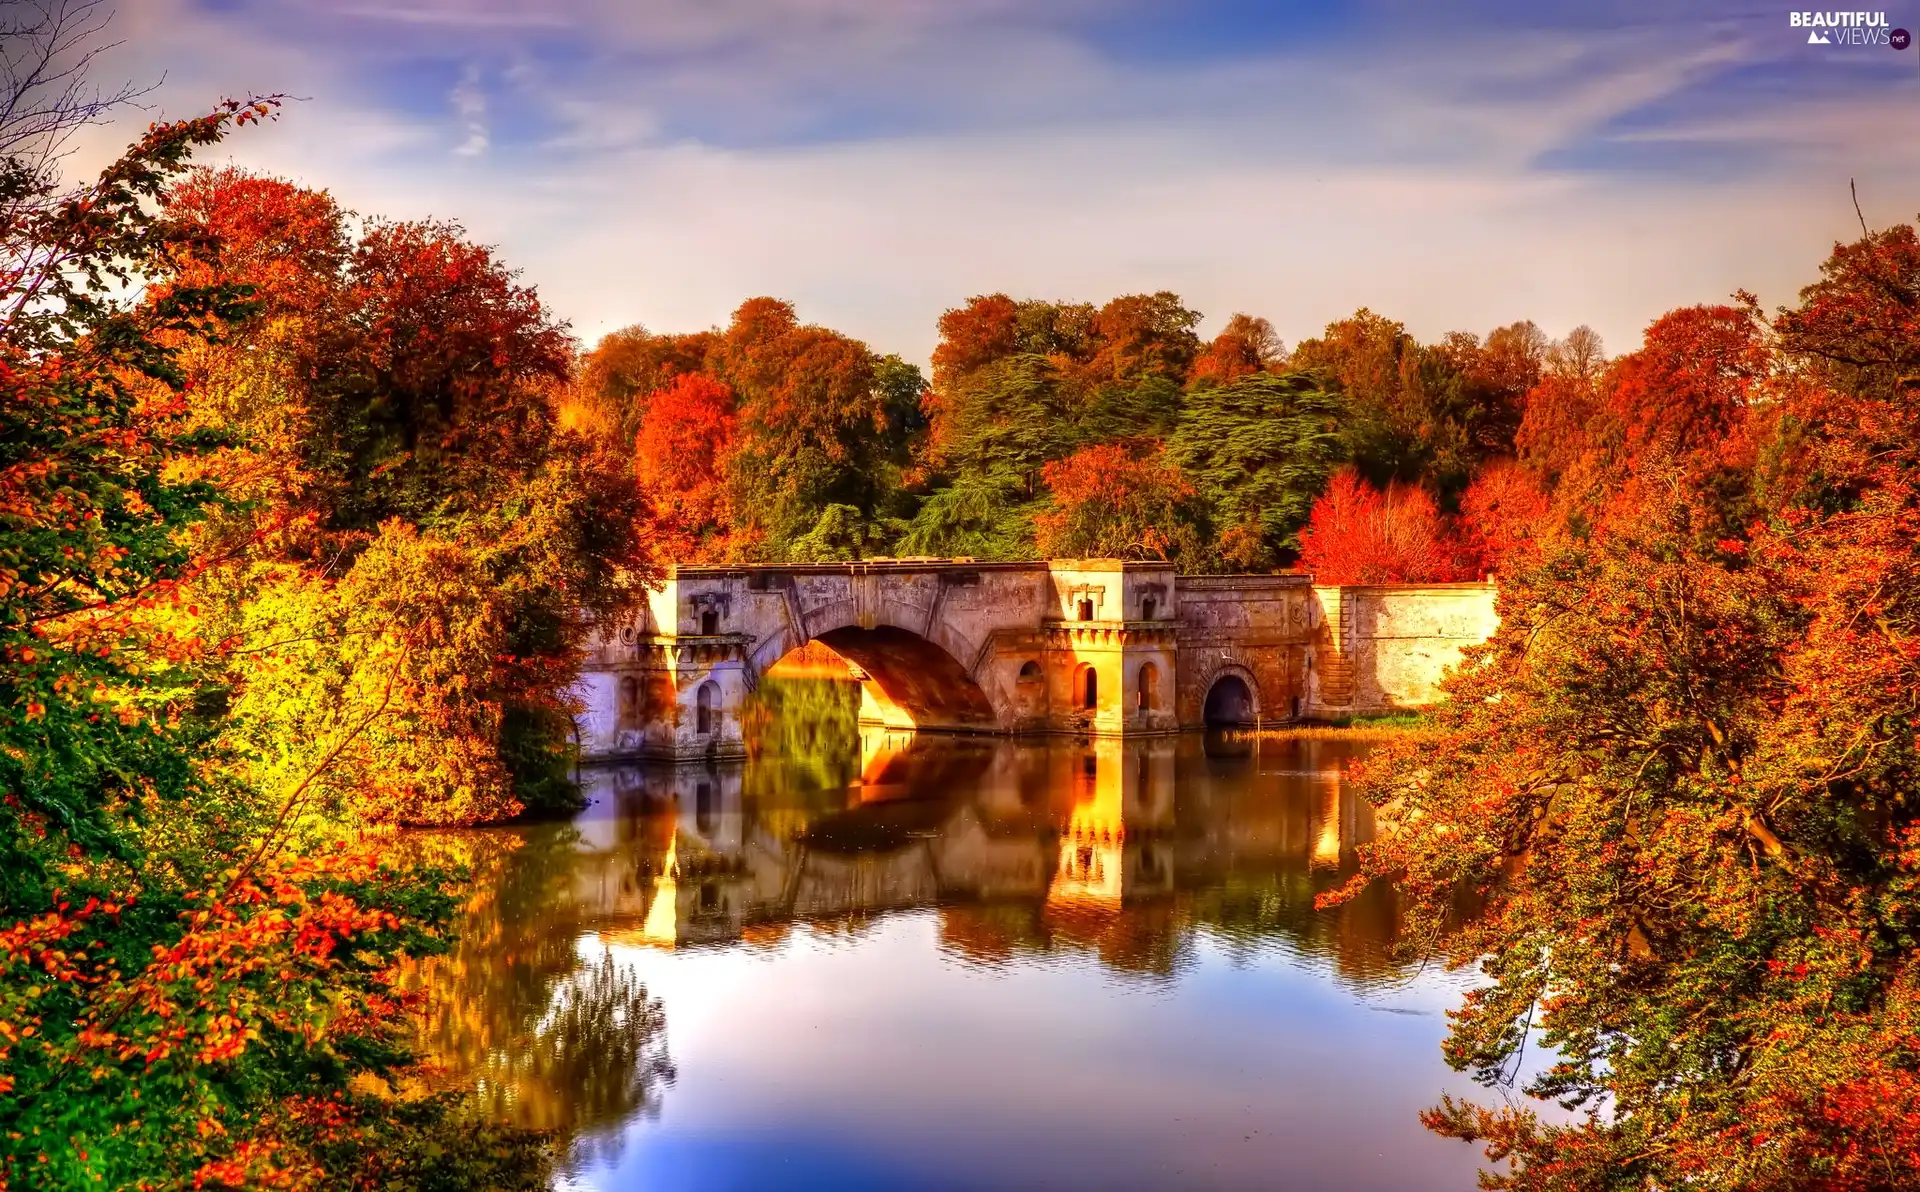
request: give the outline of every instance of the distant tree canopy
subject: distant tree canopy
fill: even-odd
[[[1513,322],[1482,337],[1457,331],[1426,347],[1395,322],[1363,309],[1289,351],[1266,320],[1236,312],[1209,341],[1198,335],[1199,314],[1164,291],[1087,304],[981,295],[941,315],[930,383],[915,366],[798,319],[790,303],[760,297],[742,304],[727,327],[681,335],[622,329],[585,354],[559,401],[561,423],[590,430],[616,451],[690,451],[706,470],[693,500],[684,493],[686,460],[636,459],[655,502],[655,531],[684,560],[838,559],[898,553],[1016,559],[1128,540],[1131,514],[1059,487],[1078,470],[1065,464],[1096,446],[1113,450],[1086,459],[1156,459],[1194,533],[1150,536],[1161,556],[1191,570],[1280,570],[1300,561],[1300,533],[1337,467],[1351,464],[1370,489],[1427,490],[1463,575],[1487,561],[1463,498],[1483,471],[1518,460],[1545,483],[1591,453],[1602,393],[1620,389],[1586,327],[1555,345],[1531,322]],[[725,443],[661,438],[683,413],[675,386],[697,373],[730,397],[704,417]],[[660,400],[675,413],[648,421]]]
[[[656,506],[654,527],[685,561],[835,558],[904,553],[1015,559],[1127,540],[1191,570],[1276,570],[1298,565],[1302,530],[1336,469],[1349,464],[1371,489],[1429,493],[1462,575],[1486,561],[1463,498],[1481,472],[1518,460],[1544,484],[1590,453],[1603,393],[1616,390],[1595,335],[1581,327],[1556,344],[1529,321],[1421,345],[1400,324],[1363,309],[1288,351],[1267,319],[1236,312],[1209,341],[1199,336],[1200,315],[1167,291],[1090,304],[981,295],[941,315],[930,383],[915,367],[827,329],[800,324],[792,305],[763,297],[742,304],[727,327],[673,336],[632,328],[609,335],[583,357],[559,403],[561,424],[589,428],[617,452],[691,451],[710,471],[696,500],[684,499],[684,460],[637,459]],[[1061,466],[1096,447],[1105,461],[1156,459],[1195,533],[1130,537],[1133,513],[1059,486],[1080,470]],[[687,447],[648,413],[695,373],[732,397],[708,419],[726,441]]]

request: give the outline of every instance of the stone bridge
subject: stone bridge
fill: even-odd
[[[673,568],[635,619],[599,631],[577,688],[580,751],[585,759],[736,757],[747,751],[743,720],[761,678],[779,661],[810,645],[837,654],[863,686],[862,721],[897,729],[1006,734],[1155,735],[1208,726],[1252,726],[1425,705],[1436,698],[1436,683],[1463,647],[1486,640],[1496,625],[1491,584],[1329,587],[1297,575],[1180,576],[1168,564],[1098,560],[989,563],[958,559]]]

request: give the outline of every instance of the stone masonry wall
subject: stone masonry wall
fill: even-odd
[[[1377,711],[1429,705],[1441,699],[1439,682],[1447,670],[1457,664],[1464,648],[1484,642],[1498,628],[1493,585],[1483,583],[1349,587],[1338,589],[1348,610],[1350,639],[1344,650],[1352,665],[1352,711]]]

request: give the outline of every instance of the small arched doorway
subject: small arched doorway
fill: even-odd
[[[1149,661],[1141,664],[1138,671],[1137,684],[1137,708],[1141,711],[1154,711],[1160,708],[1159,677],[1159,669],[1154,662]]]
[[[1156,619],[1157,607],[1157,600],[1153,597],[1149,596],[1143,598],[1141,602],[1141,619],[1149,621]]]
[[[1090,599],[1082,598],[1077,605],[1078,621],[1089,622],[1094,619],[1094,602]]]
[[[1020,668],[1015,683],[1015,698],[1018,711],[1021,715],[1030,717],[1044,715],[1048,704],[1048,698],[1044,673],[1039,663],[1034,660],[1027,660]]]
[[[1218,677],[1209,689],[1205,700],[1203,714],[1206,726],[1218,728],[1251,727],[1257,722],[1257,708],[1254,693],[1246,680],[1237,674],[1227,673]]]
[[[700,631],[701,635],[709,636],[716,635],[719,631],[719,613],[710,608],[701,612]]]
[[[1082,663],[1073,672],[1071,691],[1071,707],[1081,712],[1092,712],[1098,709],[1099,688],[1097,671],[1092,664]]]
[[[707,735],[715,731],[719,719],[716,705],[719,693],[717,684],[711,681],[702,682],[696,693],[696,732],[701,735]]]

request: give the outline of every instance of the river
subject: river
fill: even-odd
[[[755,712],[755,756],[743,765],[607,768],[582,775],[592,803],[572,822],[423,836],[424,850],[476,870],[456,949],[413,972],[434,994],[427,1042],[455,1075],[476,1080],[492,1113],[556,1131],[567,1154],[561,1187],[611,1190],[1165,1188],[1380,1190],[1473,1188],[1477,1152],[1423,1131],[1418,1109],[1470,1086],[1444,1066],[1438,1048],[1463,978],[1395,963],[1393,895],[1373,888],[1342,909],[1315,910],[1314,895],[1341,884],[1373,822],[1344,773],[1367,746],[1347,740],[1168,738],[1140,742],[1008,741],[860,733],[850,684],[768,679]]]

